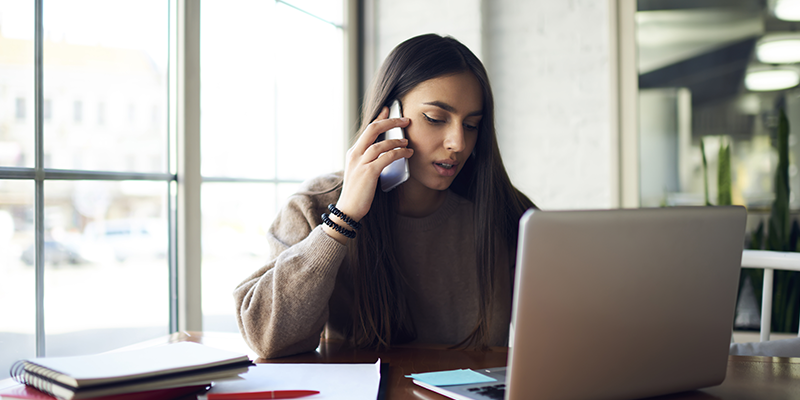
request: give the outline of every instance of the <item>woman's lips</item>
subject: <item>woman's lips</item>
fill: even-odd
[[[453,160],[440,160],[442,161],[437,161],[433,163],[433,165],[437,171],[441,176],[450,177],[455,176],[458,170],[457,165],[458,167],[458,162]]]

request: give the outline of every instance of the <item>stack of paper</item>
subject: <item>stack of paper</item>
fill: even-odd
[[[208,395],[232,393],[238,393],[241,398],[256,398],[243,395],[256,392],[271,391],[279,392],[284,391],[311,390],[320,392],[307,398],[310,400],[375,400],[378,396],[381,380],[380,359],[374,364],[308,364],[290,363],[258,364],[247,373],[236,379],[215,383]],[[199,396],[199,399],[204,400],[206,396]]]

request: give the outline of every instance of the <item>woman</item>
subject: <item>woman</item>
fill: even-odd
[[[273,259],[239,285],[235,292],[239,328],[251,348],[267,359],[316,349],[324,328],[324,336],[346,338],[363,347],[383,347],[410,341],[481,347],[507,344],[510,317],[512,281],[518,219],[533,203],[513,187],[501,161],[494,128],[493,99],[486,72],[478,58],[456,39],[431,34],[412,38],[398,45],[388,56],[371,87],[363,107],[363,119],[359,137],[347,154],[345,172],[320,177],[306,183],[303,191],[291,197],[270,228],[269,237]],[[411,178],[386,194],[378,185],[382,168],[401,158],[407,158]],[[376,141],[379,135],[396,126],[405,129],[407,139]],[[388,118],[388,107],[397,98],[402,104],[404,118]]]

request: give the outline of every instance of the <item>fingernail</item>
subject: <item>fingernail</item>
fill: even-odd
[[[399,119],[403,122],[407,122],[410,120],[406,117],[402,117]]]

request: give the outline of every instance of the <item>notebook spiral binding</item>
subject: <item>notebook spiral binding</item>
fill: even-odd
[[[15,381],[33,387],[54,397],[59,397],[53,391],[53,387],[54,383],[50,380],[55,378],[56,373],[54,372],[27,362],[23,360],[21,360],[12,364],[10,371],[11,378]]]

